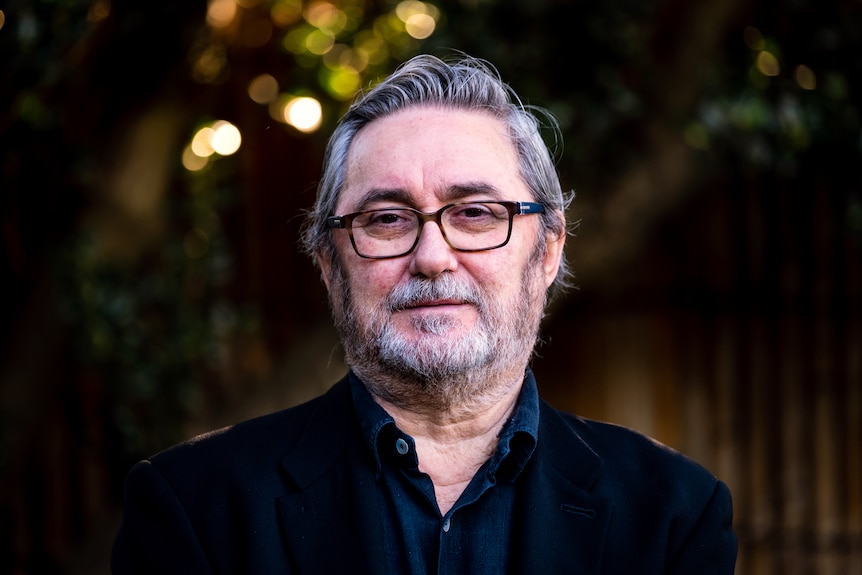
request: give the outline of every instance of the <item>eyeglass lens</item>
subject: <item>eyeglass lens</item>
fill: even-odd
[[[408,253],[417,242],[424,222],[435,221],[441,226],[442,234],[452,248],[464,251],[478,251],[496,248],[506,243],[510,234],[512,213],[507,206],[499,203],[469,203],[449,206],[434,214],[426,215],[410,209],[400,208],[377,210],[356,214],[351,223],[353,242],[359,254],[368,257],[391,257]]]

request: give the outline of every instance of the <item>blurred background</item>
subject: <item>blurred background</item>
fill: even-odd
[[[303,212],[312,205],[324,140],[353,96],[417,52],[451,55],[455,49],[490,60],[525,100],[556,113],[565,137],[554,145],[564,186],[577,192],[568,217],[579,225],[566,246],[579,286],[554,304],[533,366],[544,398],[563,410],[631,426],[692,456],[729,484],[734,496],[740,574],[861,574],[862,562],[862,4],[859,0],[401,0],[185,0],[181,2],[113,2],[109,0],[6,0],[0,3],[0,344],[0,573],[107,574],[110,545],[119,520],[123,477],[133,462],[193,434],[295,404],[326,390],[345,371],[321,283],[297,242]]]

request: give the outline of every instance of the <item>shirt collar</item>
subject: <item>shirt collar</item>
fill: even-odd
[[[539,416],[539,400],[536,382],[532,371],[527,368],[514,412],[500,432],[498,447],[488,464],[488,472],[502,480],[514,481],[526,464],[534,450],[538,438]],[[379,476],[382,469],[380,447],[381,432],[385,432],[386,437],[402,434],[397,428],[393,419],[373,398],[362,381],[351,369],[348,376],[356,414],[360,424],[364,443],[371,454],[374,462],[375,474]]]
[[[396,428],[394,419],[375,401],[363,382],[350,369],[348,377],[356,415],[359,421],[364,443],[373,457],[375,475],[379,476],[381,469],[381,463],[380,454],[377,448],[378,440],[381,430],[388,426]]]

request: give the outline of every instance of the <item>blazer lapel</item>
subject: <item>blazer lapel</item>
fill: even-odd
[[[282,469],[287,478],[288,492],[276,501],[280,524],[290,562],[298,573],[384,573],[385,569],[382,532],[374,476],[355,421],[349,389],[345,379],[336,384],[322,399],[318,408],[311,416],[305,431],[293,450],[282,459]]]
[[[383,539],[374,475],[353,411],[347,379],[338,383],[322,398],[296,445],[281,461],[288,491],[275,502],[291,568],[298,573],[332,573],[385,574]],[[611,502],[590,492],[601,471],[602,461],[555,409],[542,402],[538,443],[535,452],[520,478],[514,519],[512,572],[593,575],[600,573],[608,528],[613,510]]]
[[[513,538],[513,547],[516,551],[512,567],[514,573],[542,573],[592,575],[600,572],[607,532],[613,510],[611,502],[588,491],[600,475],[602,460],[551,407],[542,401],[538,444],[532,458],[520,480]]]

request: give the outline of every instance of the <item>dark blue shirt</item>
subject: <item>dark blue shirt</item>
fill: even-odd
[[[414,440],[398,428],[393,419],[372,397],[360,380],[351,371],[350,380],[356,412],[373,459],[383,520],[384,541],[389,573],[401,575],[442,574],[498,575],[507,572],[517,478],[533,453],[537,440],[539,413],[538,393],[532,373],[528,368],[515,410],[501,430],[497,450],[479,470],[450,511],[441,517],[430,477],[419,470]]]

